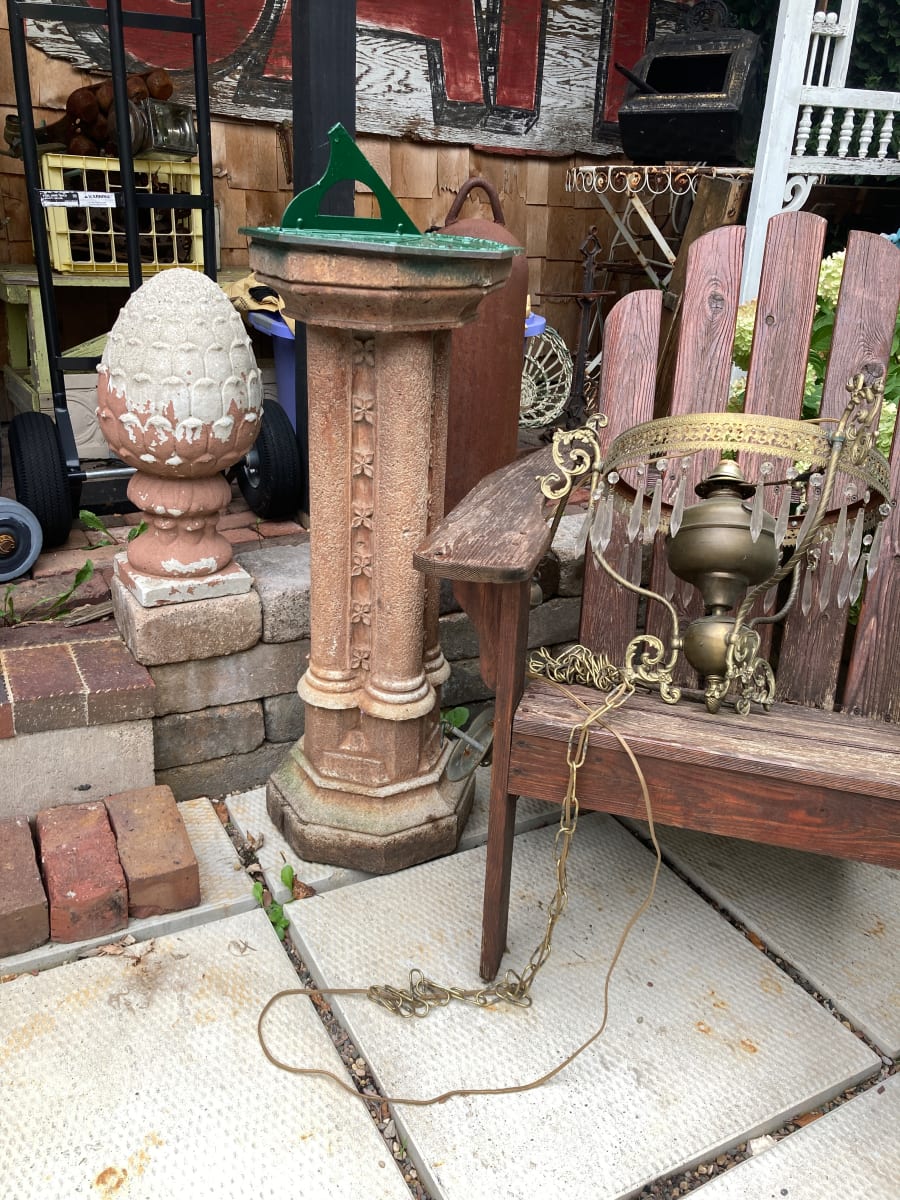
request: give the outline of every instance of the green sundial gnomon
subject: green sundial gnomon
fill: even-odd
[[[392,236],[403,235],[421,236],[420,232],[342,124],[336,123],[328,132],[330,155],[328,166],[320,180],[294,197],[283,214],[281,228],[285,230],[317,230],[354,235],[378,233]],[[345,181],[359,182],[369,187],[376,197],[380,212],[379,218],[358,218],[350,216],[322,214],[319,209],[323,196],[335,185]]]

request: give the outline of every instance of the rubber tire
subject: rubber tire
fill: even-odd
[[[249,455],[236,466],[236,475],[240,490],[250,509],[258,516],[265,519],[277,520],[295,517],[300,505],[303,480],[303,471],[295,432],[288,416],[278,402],[272,401],[264,406],[257,440]]]
[[[32,512],[23,505],[15,501],[0,497],[0,535],[11,535],[15,540],[16,545],[12,552],[6,555],[0,555],[0,583],[5,583],[24,575],[31,567],[41,552],[43,540],[40,524]]]
[[[76,498],[70,484],[55,424],[48,414],[37,412],[24,412],[13,417],[9,427],[9,448],[16,498],[35,515],[41,527],[45,547],[55,547],[65,542],[71,532]]]

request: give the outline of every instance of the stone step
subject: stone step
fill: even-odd
[[[152,717],[154,708],[154,683],[148,670],[136,662],[110,622],[73,630],[53,623],[20,627],[5,631],[0,656],[0,738],[123,722]]]
[[[900,991],[885,988],[884,981],[900,979],[900,871],[788,849],[668,827],[657,830],[664,853],[674,866],[806,979],[889,1057],[900,1058]],[[646,826],[635,821],[634,827],[646,834]]]
[[[154,771],[152,719],[60,729],[0,739],[0,817],[34,817],[40,809],[53,805],[82,802],[132,788],[152,786],[155,782]]]
[[[100,955],[1,985],[0,1044],[4,1049],[0,1095],[0,1172],[4,1194],[17,1198],[92,1196],[136,1200],[167,1197],[213,1200],[259,1197],[302,1197],[308,1200],[410,1200],[411,1193],[363,1104],[326,1081],[292,1076],[274,1069],[259,1049],[256,1026],[262,1007],[277,992],[299,986],[295,973],[264,912],[258,909],[132,946],[119,955]],[[270,1013],[265,1032],[274,1053],[291,1062],[328,1069],[347,1081],[351,1079],[308,997],[288,996]]]
[[[888,1200],[900,1192],[900,1139],[896,1136],[900,1125],[900,1076],[892,1076],[771,1147],[759,1156],[748,1159],[693,1193],[697,1200],[762,1200],[767,1197],[794,1200]]]

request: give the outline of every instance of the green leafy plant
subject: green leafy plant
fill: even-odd
[[[453,728],[463,728],[468,722],[470,715],[470,710],[464,706],[459,706],[442,711],[441,716],[442,723],[446,726]]]
[[[282,882],[289,890],[293,890],[295,875],[294,867],[287,862],[282,868],[280,876]]]
[[[289,924],[289,920],[285,913],[282,905],[274,901],[267,904],[264,903],[266,893],[262,882],[256,881],[253,886],[253,894],[257,901],[264,910],[280,940],[284,941]],[[284,880],[284,868],[281,875]],[[292,877],[294,870],[290,867]]]
[[[5,588],[0,615],[0,624],[7,627],[16,625],[26,621],[50,621],[68,612],[68,602],[76,591],[94,575],[94,564],[89,558],[76,573],[72,583],[65,589],[57,594],[35,602],[21,611],[16,608],[16,584],[10,584]]]
[[[823,261],[820,271],[817,293],[817,304],[812,327],[802,413],[804,418],[819,416],[826,368],[834,330],[836,308],[844,264],[845,252],[840,250]],[[886,373],[880,423],[876,441],[878,449],[885,455],[889,453],[900,400],[900,317],[897,319]],[[743,304],[738,311],[733,350],[733,362],[745,372],[749,366],[756,309],[756,300]],[[743,405],[745,380],[741,379],[732,384],[730,408],[739,410]]]
[[[102,546],[119,544],[118,539],[114,537],[102,519],[94,513],[86,509],[80,509],[79,514],[79,519],[84,526],[89,529],[104,535],[97,545]],[[128,543],[147,530],[147,524],[143,520],[136,525],[130,528],[126,539]]]

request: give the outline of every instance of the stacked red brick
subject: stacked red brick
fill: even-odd
[[[24,817],[0,822],[0,958],[29,951],[45,941],[74,942],[104,936],[125,928],[129,918],[148,917],[195,907],[200,901],[198,864],[171,790],[165,786],[128,791],[97,802],[61,806],[39,812],[35,822],[41,867],[39,871],[31,829]]]

